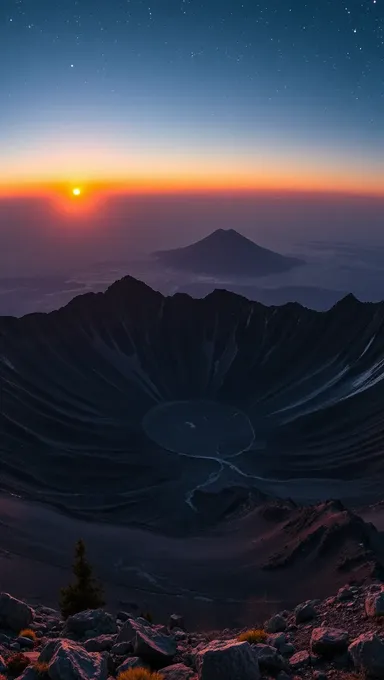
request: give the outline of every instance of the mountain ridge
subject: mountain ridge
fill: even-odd
[[[315,312],[292,302],[282,307],[269,307],[220,289],[200,301],[181,294],[167,297],[129,276],[113,284],[106,292],[81,295],[60,310],[17,318],[0,317],[1,350],[0,365],[3,382],[3,421],[4,443],[0,461],[7,472],[8,489],[39,496],[42,487],[48,503],[59,503],[71,512],[177,532],[202,527],[193,497],[201,489],[217,492],[239,485],[273,497],[290,496],[298,501],[312,502],[331,495],[353,503],[359,496],[362,503],[380,500],[384,466],[380,458],[382,423],[380,407],[384,382],[384,305],[364,303],[349,295],[327,312]],[[94,460],[91,478],[88,461]],[[76,477],[70,472],[76,460]]]

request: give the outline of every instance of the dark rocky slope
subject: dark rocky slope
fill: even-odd
[[[252,634],[243,629],[229,629],[198,633],[190,632],[181,615],[172,615],[166,624],[153,623],[123,611],[115,617],[103,610],[84,611],[63,621],[58,612],[40,605],[32,608],[4,593],[0,595],[0,670],[8,680],[19,677],[28,680],[103,680],[122,677],[120,673],[135,668],[147,669],[149,680],[152,673],[158,672],[156,679],[181,680],[257,680],[271,678],[286,680],[303,678],[346,680],[356,673],[361,677],[382,678],[384,674],[384,587],[380,582],[360,587],[346,584],[335,596],[322,600],[309,600],[298,605],[292,610],[279,612],[265,622],[255,620]]]

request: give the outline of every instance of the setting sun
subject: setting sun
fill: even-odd
[[[81,193],[81,189],[77,187],[74,187],[72,191],[73,195],[77,197],[78,195],[79,197]]]

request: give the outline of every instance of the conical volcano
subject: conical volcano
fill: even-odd
[[[257,277],[284,272],[303,264],[302,260],[282,255],[262,247],[232,229],[227,230],[219,229],[199,241],[183,248],[156,252],[155,257],[164,265],[178,271],[191,272],[213,276],[230,277]]]

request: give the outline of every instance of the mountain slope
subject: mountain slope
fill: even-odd
[[[2,447],[0,453],[3,488],[51,503],[73,513],[182,533],[203,528],[206,522],[196,495],[199,491],[216,493],[232,487],[255,489],[269,497],[291,497],[302,503],[333,497],[362,504],[380,499],[384,477],[382,404],[384,396],[384,304],[361,304],[351,295],[323,314],[292,304],[279,308],[268,307],[220,290],[199,301],[180,294],[167,298],[128,276],[103,293],[80,296],[59,311],[16,318],[0,317],[1,357],[0,365],[3,387]]]
[[[267,249],[261,247],[232,229],[227,230],[219,229],[198,242],[183,248],[164,251],[158,251],[154,254],[157,260],[168,267],[186,272],[192,272],[216,276],[257,277],[287,271],[304,263],[298,259],[284,256]]]

